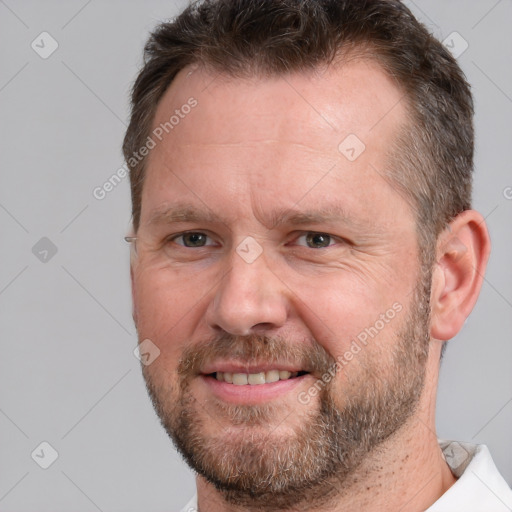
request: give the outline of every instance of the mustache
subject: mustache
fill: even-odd
[[[242,363],[251,364],[266,363],[270,364],[277,363],[288,363],[298,366],[304,371],[320,376],[328,370],[335,363],[335,359],[313,338],[303,340],[299,343],[290,343],[285,337],[254,334],[241,336],[223,332],[217,336],[190,346],[185,349],[179,361],[177,371],[182,381],[199,374],[205,365],[221,359],[235,360]]]

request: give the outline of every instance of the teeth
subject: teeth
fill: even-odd
[[[234,373],[233,376],[233,382],[231,382],[235,385],[244,385],[248,384],[248,378],[247,374],[239,373]]]
[[[277,370],[270,370],[265,373],[265,381],[268,383],[279,381],[279,371]]]
[[[252,374],[240,373],[216,372],[215,376],[218,381],[224,381],[231,384],[238,385],[260,385],[262,384],[276,382],[280,380],[286,380],[297,376],[299,372],[291,372],[284,370],[268,370],[270,371]]]
[[[248,382],[249,384],[254,385],[265,384],[266,381],[265,376],[265,372],[260,372],[262,373],[254,374],[249,374],[248,377]]]

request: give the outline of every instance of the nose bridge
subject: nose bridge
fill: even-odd
[[[283,286],[269,265],[268,259],[261,248],[256,247],[254,239],[250,240],[245,239],[233,252],[230,259],[231,267],[220,283],[209,306],[208,321],[211,327],[239,335],[246,335],[256,330],[277,328],[286,321],[287,307]]]

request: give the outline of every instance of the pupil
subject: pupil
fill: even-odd
[[[190,233],[185,235],[184,236],[184,241],[186,246],[193,247],[199,247],[204,245],[205,241],[205,235],[204,235],[200,233]]]
[[[313,234],[308,234],[307,237],[307,244],[311,247],[317,248],[326,247],[329,245],[330,241],[330,236],[328,235],[323,234],[319,233],[315,233]]]

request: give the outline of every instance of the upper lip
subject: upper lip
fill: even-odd
[[[219,361],[217,362],[209,363],[202,368],[201,373],[206,375],[218,372],[227,373],[238,373],[253,374],[275,370],[283,370],[292,372],[307,371],[299,365],[285,362],[281,363],[277,362],[269,363],[245,363],[229,361]]]

